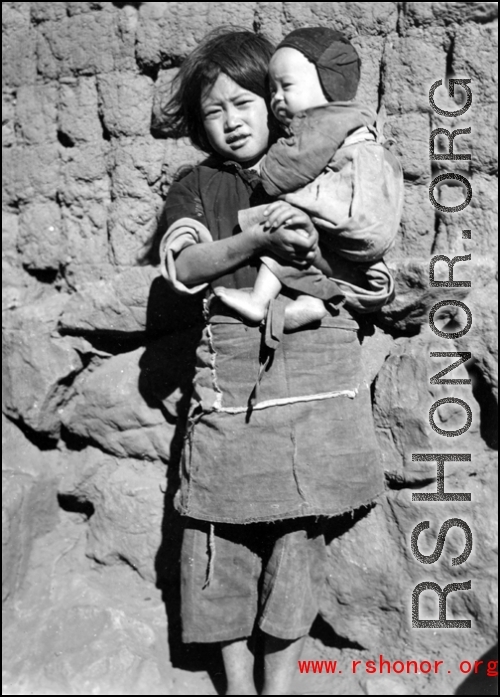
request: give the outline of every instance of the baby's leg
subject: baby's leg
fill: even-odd
[[[245,291],[220,287],[214,288],[214,293],[227,305],[238,312],[242,317],[254,322],[260,322],[265,318],[270,301],[278,295],[281,289],[281,283],[271,270],[265,264],[261,264],[253,290]]]
[[[284,327],[286,331],[292,331],[309,324],[320,321],[327,313],[324,303],[321,299],[307,295],[299,295],[296,299],[291,301],[285,308],[285,320]]]

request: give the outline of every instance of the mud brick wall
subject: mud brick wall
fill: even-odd
[[[496,420],[498,395],[496,331],[497,175],[496,147],[497,67],[496,3],[464,2],[3,2],[3,172],[4,396],[3,598],[9,608],[22,596],[34,555],[49,538],[63,544],[67,531],[60,516],[79,515],[87,533],[82,563],[131,566],[138,583],[150,588],[174,561],[175,544],[169,552],[169,519],[164,512],[165,487],[175,488],[176,425],[190,376],[189,350],[196,338],[192,306],[186,308],[167,293],[155,266],[141,262],[158,220],[165,194],[178,167],[203,157],[187,143],[158,136],[151,128],[152,116],[160,108],[177,67],[209,29],[229,23],[264,33],[276,42],[293,28],[320,24],[344,31],[358,49],[364,65],[359,97],[386,111],[385,135],[394,139],[404,167],[406,198],[400,235],[387,260],[396,277],[397,298],[376,317],[373,332],[364,339],[366,378],[372,382],[374,413],[387,474],[387,494],[376,507],[345,523],[345,531],[330,543],[329,571],[320,614],[338,638],[324,654],[402,658],[478,658],[494,641]],[[449,617],[473,619],[473,629],[458,631],[411,630],[410,591],[424,579],[444,585],[472,579],[472,590],[449,595]],[[433,535],[423,539],[422,550],[432,552],[438,524],[449,518],[464,518],[474,532],[473,552],[466,564],[452,568],[450,560],[463,550],[463,532],[451,530],[440,562],[423,567],[410,552],[410,533],[419,522],[430,519]],[[418,675],[409,683],[404,676],[391,676],[388,686],[365,676],[352,683],[351,694],[410,694],[413,688],[424,694],[450,694],[462,676],[454,674]],[[446,490],[472,492],[471,503],[413,503],[412,490],[435,491],[436,463],[412,462],[415,452],[470,452],[471,461],[446,465]],[[450,76],[470,78],[474,104],[462,118],[442,118],[429,107],[429,86]],[[465,301],[473,315],[472,331],[456,340],[443,340],[430,331],[428,313],[433,304],[449,296]],[[429,203],[430,180],[451,168],[469,179],[474,193],[470,205],[459,213],[440,213]],[[472,427],[460,438],[443,438],[428,425],[431,403],[448,395],[461,398],[472,408]],[[471,261],[457,265],[455,276],[473,281],[470,288],[443,289],[429,287],[429,260],[435,254],[471,256]],[[429,134],[434,128],[467,128],[473,133],[457,138],[457,151],[471,153],[471,161],[450,162],[429,160]],[[472,383],[456,386],[431,385],[428,379],[451,361],[429,357],[431,351],[470,351],[474,358],[451,377],[472,377]],[[464,425],[464,410],[449,402],[436,411],[436,424],[447,431]],[[449,207],[463,201],[463,192],[449,181],[440,189],[439,201]],[[440,326],[464,321],[448,307]],[[423,614],[437,613],[435,601],[423,595]],[[452,106],[443,88],[435,96],[444,109]],[[162,565],[158,566],[158,550],[165,547]],[[462,239],[462,229],[471,229],[471,239]]]

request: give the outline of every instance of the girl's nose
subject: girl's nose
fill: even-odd
[[[225,119],[225,126],[227,130],[233,130],[237,128],[241,123],[241,118],[239,113],[237,109],[231,107],[226,110]]]

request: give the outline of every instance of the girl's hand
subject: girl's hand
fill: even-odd
[[[266,234],[266,249],[285,261],[293,263],[298,266],[308,266],[313,262],[318,251],[318,233],[309,216],[303,211],[283,201],[278,201],[269,205],[263,213],[268,219],[264,226]]]

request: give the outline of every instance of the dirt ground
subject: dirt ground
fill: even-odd
[[[3,695],[211,695],[224,694],[223,672],[217,653],[212,647],[182,646],[175,631],[169,631],[166,611],[161,590],[143,580],[126,564],[111,566],[98,565],[85,556],[87,528],[81,515],[61,511],[61,521],[53,531],[35,541],[29,570],[21,591],[4,611]],[[414,694],[410,686],[387,678],[363,682],[351,675],[299,675],[298,670],[293,689],[294,694]],[[309,637],[303,659],[335,659],[347,665],[363,653],[355,649],[341,649],[324,644],[332,643],[324,626],[318,623],[314,632],[323,639]]]
[[[21,590],[3,612],[4,635],[3,650],[3,695],[209,695],[224,694],[223,670],[215,648],[181,644],[174,620],[168,629],[165,595],[152,584],[148,584],[126,563],[112,566],[99,565],[85,555],[88,528],[82,515],[61,510],[59,526],[35,541],[28,572]],[[345,670],[335,675],[297,674],[293,686],[293,694],[382,695],[432,694],[426,676],[353,676],[348,669],[354,659],[366,660],[366,653],[353,647],[339,646],[338,638],[325,622],[316,621],[302,656],[304,660],[336,660]],[[497,695],[497,680],[480,676],[463,682],[455,694]]]

